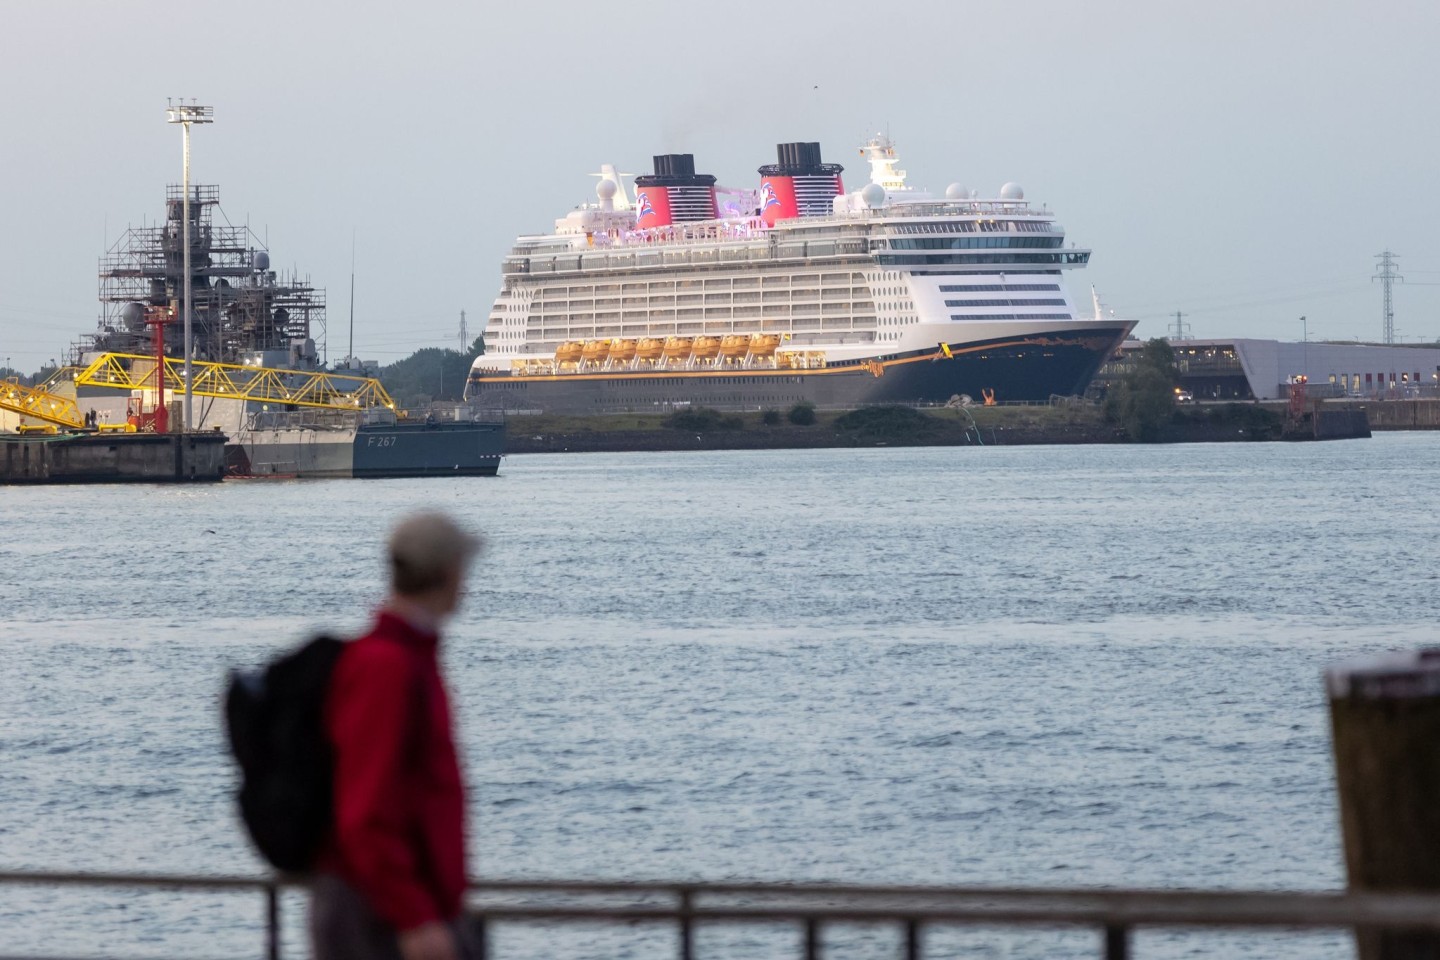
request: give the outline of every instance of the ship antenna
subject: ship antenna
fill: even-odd
[[[354,295],[355,273],[355,231],[352,227],[352,267],[350,279],[349,326],[349,341],[347,357],[347,365],[354,365],[348,363],[354,359],[353,339],[354,329]]]
[[[1100,299],[1096,290],[1095,286],[1091,283],[1092,299],[1094,310],[1094,317],[1097,321],[1103,319],[1102,309]]]

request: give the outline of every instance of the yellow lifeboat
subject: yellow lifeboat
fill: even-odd
[[[666,359],[679,358],[685,358],[689,356],[693,346],[692,338],[671,336],[666,338],[664,342],[662,354]]]
[[[609,340],[594,340],[585,342],[582,352],[582,356],[585,361],[599,362],[604,360],[610,352],[611,345]]]
[[[753,356],[762,357],[772,356],[776,351],[781,341],[779,335],[769,334],[756,334],[750,338],[749,347],[750,352]]]
[[[584,349],[583,343],[576,341],[566,341],[557,348],[555,356],[558,363],[572,363],[580,360]]]
[[[721,351],[721,342],[720,338],[709,336],[701,336],[694,339],[693,344],[693,356],[697,359],[708,359],[716,357]]]
[[[742,357],[750,351],[751,337],[743,335],[727,335],[721,339],[720,350],[721,354],[727,358]]]
[[[664,350],[664,341],[657,338],[641,338],[636,346],[636,356],[642,360],[654,360],[660,357]]]
[[[637,356],[637,341],[633,339],[617,339],[612,342],[609,354],[611,360],[619,362],[629,361]]]

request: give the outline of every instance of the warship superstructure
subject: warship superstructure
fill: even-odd
[[[271,269],[269,250],[247,226],[231,224],[221,211],[217,186],[192,185],[189,208],[193,346],[194,431],[229,436],[225,459],[232,475],[307,477],[386,477],[494,475],[504,446],[504,418],[465,404],[405,415],[368,370],[349,357],[331,370],[325,358],[325,295],[305,277]],[[181,187],[167,188],[164,223],[128,227],[99,264],[100,318],[96,328],[71,346],[67,378],[57,375],[19,402],[0,406],[0,418],[13,417],[23,429],[166,432],[181,420],[170,408],[185,388],[180,317],[184,283],[184,196]],[[166,396],[163,410],[156,399],[163,381]]]
[[[198,359],[266,367],[315,367],[322,361],[316,344],[325,338],[325,293],[296,273],[285,274],[272,269],[269,250],[247,225],[232,225],[220,210],[218,185],[192,185],[189,205],[192,283],[194,356]],[[96,330],[72,346],[71,363],[79,364],[99,353],[152,354],[153,329],[145,325],[145,308],[179,308],[183,284],[183,188],[171,184],[166,191],[164,223],[128,227],[102,258],[99,267],[99,295],[102,311]],[[172,334],[176,354],[183,352],[183,344]]]

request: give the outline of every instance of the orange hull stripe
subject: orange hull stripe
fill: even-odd
[[[869,367],[862,364],[858,365],[812,369],[717,370],[711,371],[678,370],[670,371],[644,372],[630,371],[603,373],[531,375],[496,374],[470,378],[471,383],[490,382],[545,381],[568,382],[572,381],[632,379],[643,380],[681,377],[699,379],[727,376],[771,377],[776,376],[810,376],[851,373],[870,373]],[[1021,339],[1013,341],[961,348],[951,348],[952,356],[1030,344],[1031,340]],[[944,358],[938,349],[932,353],[905,358],[881,361],[882,366],[886,367]]]

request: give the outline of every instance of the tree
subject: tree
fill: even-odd
[[[850,411],[836,418],[834,425],[837,431],[853,434],[860,439],[882,441],[900,441],[909,440],[929,432],[935,425],[936,421],[926,414],[913,408],[901,405],[889,405],[863,408]]]
[[[663,427],[691,432],[706,432],[720,430],[736,430],[743,429],[743,419],[736,415],[727,415],[711,408],[700,407],[696,408],[683,408],[672,413],[663,421]]]
[[[791,424],[802,426],[813,425],[816,421],[816,417],[814,405],[805,401],[801,401],[793,406],[787,414],[787,418]]]
[[[1175,390],[1179,377],[1173,350],[1164,338],[1154,338],[1147,341],[1136,356],[1133,369],[1109,391],[1105,403],[1106,418],[1120,425],[1130,440],[1138,442],[1155,442],[1162,439],[1165,427],[1172,419],[1175,402]]]
[[[423,406],[433,401],[456,401],[461,399],[470,368],[476,358],[484,353],[483,337],[477,337],[467,352],[435,347],[422,348],[404,359],[380,368],[377,376],[401,407]]]

